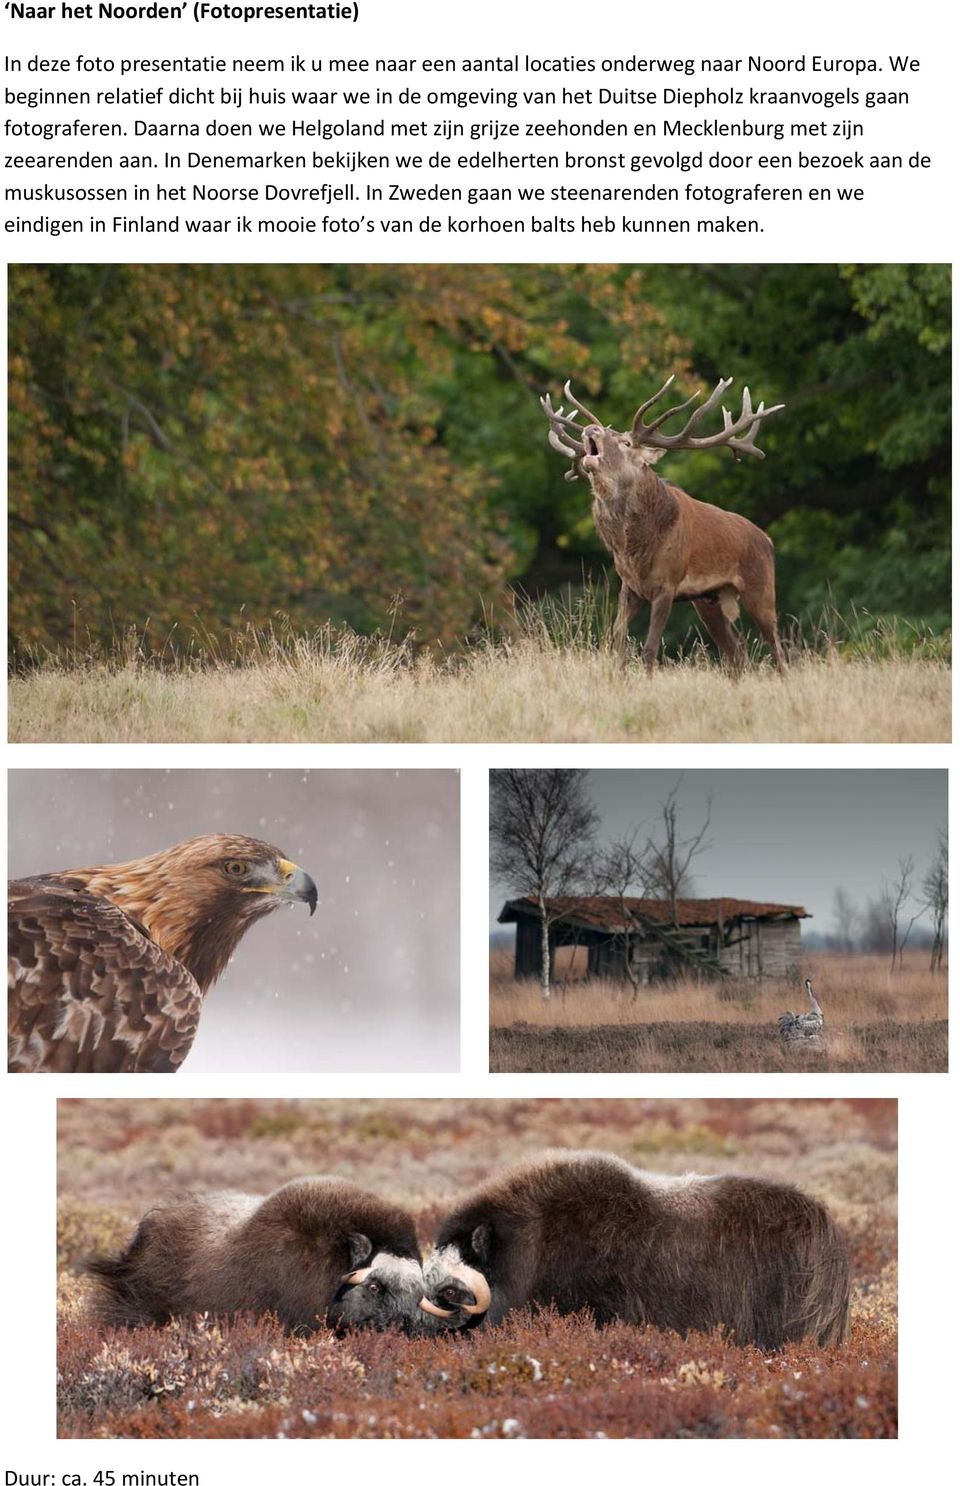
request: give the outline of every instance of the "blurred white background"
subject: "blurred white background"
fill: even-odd
[[[294,1071],[366,1072],[457,1071],[459,1064],[459,773],[453,770],[10,770],[8,869],[11,877],[131,860],[197,834],[220,831],[247,834],[270,842],[314,877],[320,898],[314,918],[303,905],[285,906],[247,931],[223,977],[208,993],[199,1031],[183,1070],[192,1074]]]

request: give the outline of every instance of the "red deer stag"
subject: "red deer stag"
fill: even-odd
[[[671,607],[676,600],[691,600],[724,658],[740,669],[744,654],[742,638],[735,627],[741,603],[759,627],[781,674],[785,665],[777,632],[773,543],[766,534],[744,517],[692,498],[684,490],[658,477],[649,466],[670,450],[729,447],[737,460],[743,455],[765,458],[755,441],[763,421],[785,405],[752,408],[749,389],[744,389],[740,415],[734,420],[721,402],[733,379],[721,379],[707,401],[694,410],[679,433],[665,434],[661,427],[699,398],[699,393],[644,423],[644,414],[662,398],[675,378],[671,376],[661,389],[639,407],[628,432],[607,427],[573,395],[568,380],[563,391],[573,409],[554,408],[548,394],[540,403],[550,423],[550,445],[573,462],[565,478],[587,477],[593,493],[593,518],[602,541],[610,552],[622,583],[612,640],[622,662],[626,660],[628,626],[645,601],[652,606],[643,655],[648,672],[653,670]],[[724,428],[711,435],[694,437],[694,429],[720,404]],[[583,426],[576,421],[580,413],[588,420]]]

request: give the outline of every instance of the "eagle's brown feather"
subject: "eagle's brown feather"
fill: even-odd
[[[276,848],[244,836],[202,836],[142,859],[116,866],[75,869],[9,884],[9,1067],[12,1072],[175,1072],[189,1052],[196,1032],[204,993],[219,976],[247,926],[288,898],[316,904],[316,890],[310,879],[282,857]]]
[[[143,927],[106,898],[43,879],[12,885],[9,942],[12,972],[9,1018],[9,1064],[11,1071],[92,1072],[174,1072],[188,1052],[197,1028],[203,996],[193,974],[151,940]]]

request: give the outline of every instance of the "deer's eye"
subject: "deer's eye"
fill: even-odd
[[[226,875],[235,879],[239,879],[248,875],[249,871],[249,864],[243,860],[237,859],[229,859],[223,863],[223,870]]]

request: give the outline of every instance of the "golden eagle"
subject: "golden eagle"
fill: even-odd
[[[306,902],[314,913],[318,894],[313,879],[271,845],[245,836],[218,834],[196,837],[144,858],[118,865],[75,869],[9,883],[9,1024],[8,1065],[11,1072],[175,1072],[193,1043],[205,993],[220,975],[248,926],[284,901]]]

